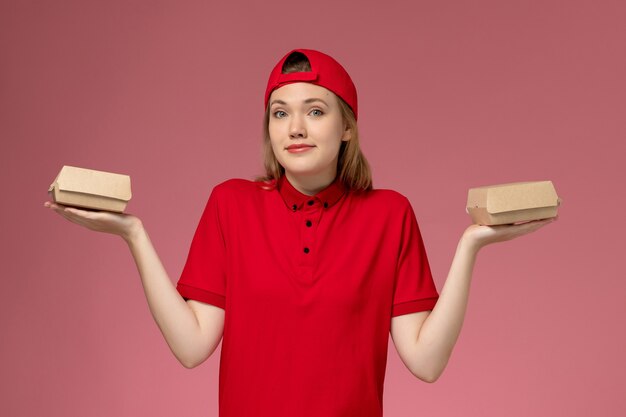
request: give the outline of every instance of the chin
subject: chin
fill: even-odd
[[[290,167],[286,167],[285,170],[294,175],[303,176],[315,175],[318,174],[318,171],[313,169],[306,169]]]
[[[300,158],[296,156],[292,158],[291,157],[277,159],[280,165],[287,171],[295,175],[302,175],[306,176],[319,175],[327,171],[332,163],[322,159],[306,157]]]

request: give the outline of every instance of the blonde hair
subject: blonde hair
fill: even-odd
[[[348,104],[340,97],[335,95],[341,111],[343,121],[348,125],[352,133],[350,139],[342,142],[339,151],[337,166],[337,174],[344,185],[347,189],[367,191],[373,189],[370,166],[360,148],[358,126],[352,110]],[[265,175],[255,177],[254,182],[263,182],[263,188],[270,190],[274,188],[277,180],[283,175],[285,171],[276,158],[274,154],[270,140],[269,127],[270,107],[268,103],[263,120],[263,159],[265,171]],[[295,51],[286,61],[282,73],[301,72],[311,71],[310,63],[304,54]]]

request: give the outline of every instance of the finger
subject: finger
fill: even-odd
[[[87,218],[89,214],[93,213],[91,212],[73,207],[68,206],[64,206],[61,208],[63,212],[71,214],[72,215]]]
[[[55,209],[56,212],[67,220],[80,225],[85,226],[89,220],[88,217],[81,213],[83,211],[68,207],[63,208],[59,208]]]
[[[53,210],[58,213],[68,215],[66,214],[71,214],[71,212],[68,207],[62,206],[56,206],[58,207],[53,207]]]
[[[64,211],[66,208],[70,208],[71,207],[62,204],[56,203],[49,203],[49,208],[58,212],[60,211]]]
[[[85,224],[90,221],[98,220],[98,214],[91,212],[73,208],[66,208],[65,213],[70,217],[78,221],[81,221],[81,224]]]
[[[534,221],[524,224],[528,226],[525,229],[524,233],[530,233],[535,231],[553,222],[553,219],[541,219],[543,220]]]
[[[66,207],[64,210],[65,212],[70,213],[73,215],[82,217],[86,217],[88,213],[87,211],[82,210],[71,207]]]
[[[58,214],[70,221],[75,222],[82,221],[83,219],[82,217],[73,213],[69,210],[65,209],[61,209],[59,210],[55,210]]]
[[[50,209],[54,209],[59,208],[59,205],[56,203],[48,201],[47,200],[44,204],[44,206],[50,208]]]

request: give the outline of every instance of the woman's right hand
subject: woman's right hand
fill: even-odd
[[[118,235],[128,241],[136,231],[142,227],[141,219],[133,215],[124,213],[117,213],[105,211],[96,211],[84,210],[48,201],[45,201],[44,206],[50,208],[68,220],[91,230]]]

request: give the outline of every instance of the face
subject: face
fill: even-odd
[[[287,175],[293,178],[299,176],[318,177],[322,180],[330,181],[336,176],[338,155],[342,141],[350,140],[350,132],[343,120],[337,96],[326,88],[305,82],[297,82],[285,85],[273,91],[269,100],[270,105],[269,130],[271,145],[278,162],[284,167]]]

